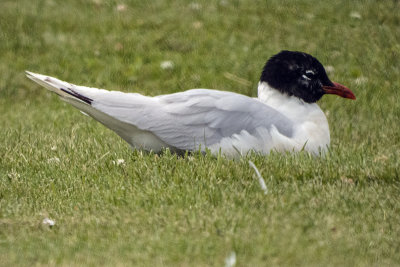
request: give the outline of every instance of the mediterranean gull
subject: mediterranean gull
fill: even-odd
[[[271,150],[282,151],[297,151],[304,150],[316,155],[327,150],[330,142],[329,125],[323,112],[316,103],[325,94],[335,94],[345,98],[355,99],[355,95],[343,85],[330,81],[323,66],[315,57],[302,52],[282,51],[269,59],[264,66],[258,85],[258,97],[254,98],[231,92],[206,89],[194,89],[177,93],[152,97],[134,93],[126,93],[75,85],[47,76],[26,71],[29,78],[60,96],[64,100],[114,131],[134,148],[160,153],[165,147],[178,154],[188,151],[205,151],[209,149],[213,154],[221,153],[232,157],[252,151],[268,154]]]

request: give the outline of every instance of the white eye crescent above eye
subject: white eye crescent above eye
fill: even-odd
[[[302,75],[302,76],[304,79],[311,80],[311,78],[306,75],[308,74],[312,74],[310,75],[313,76],[315,75],[314,71],[310,70],[306,70],[306,72],[304,73],[307,73]]]

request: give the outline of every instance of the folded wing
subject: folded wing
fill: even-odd
[[[197,150],[199,146],[203,148],[217,144],[223,139],[244,132],[250,135],[256,135],[260,129],[267,130],[275,129],[284,136],[289,137],[293,136],[293,122],[281,113],[253,98],[230,92],[202,89],[195,89],[179,93],[154,97],[145,96],[135,93],[124,93],[120,92],[74,85],[51,77],[33,73],[28,73],[28,77],[50,90],[58,94],[63,99],[115,131],[128,142],[135,146],[139,146],[144,139],[148,142],[159,142],[157,145],[147,144],[146,147],[155,148],[160,145],[179,150]]]

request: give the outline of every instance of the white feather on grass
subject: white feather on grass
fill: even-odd
[[[258,181],[262,190],[264,191],[264,194],[267,194],[268,193],[268,189],[265,183],[265,181],[263,177],[261,175],[258,169],[255,165],[250,159],[249,161],[249,165],[254,169],[256,174],[258,178]]]

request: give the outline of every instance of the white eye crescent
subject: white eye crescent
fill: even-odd
[[[306,74],[310,74],[315,75],[314,71],[310,70],[308,70],[307,69]]]
[[[309,74],[310,74],[311,77],[315,75],[314,71],[310,70],[306,70],[306,72],[304,73],[307,73],[302,75],[302,76],[304,79],[311,80],[311,78],[306,75]]]

